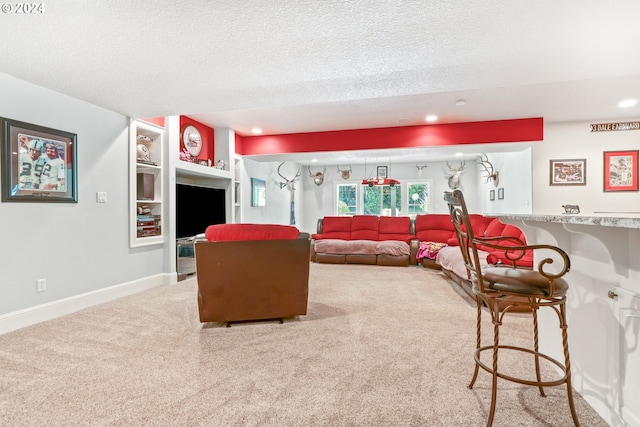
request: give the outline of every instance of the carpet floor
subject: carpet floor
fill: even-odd
[[[476,312],[474,305],[438,272],[416,267],[394,267],[311,264],[308,315],[278,321],[235,324],[229,328],[217,323],[202,324],[198,321],[195,278],[146,291],[0,336],[0,426],[485,426],[490,397],[490,375],[482,370],[473,390],[467,387],[473,372]],[[547,388],[547,397],[540,397],[536,388],[500,381],[494,426],[572,426],[565,386]],[[529,345],[530,318],[522,313],[507,317],[501,336],[502,343]],[[576,392],[575,402],[581,425],[594,427],[607,425]],[[506,373],[534,372],[526,363],[506,357],[499,360]],[[558,375],[549,366],[543,375]],[[486,315],[484,331],[491,332]]]

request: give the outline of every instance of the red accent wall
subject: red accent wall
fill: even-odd
[[[164,128],[165,120],[165,118],[163,117],[157,117],[153,118],[147,118],[141,119],[144,121]]]
[[[240,143],[236,140],[236,152],[242,155],[253,155],[304,152],[313,152],[397,148],[427,147],[464,144],[543,141],[543,117],[522,119],[431,125],[334,131],[275,135],[241,137]]]
[[[180,152],[184,147],[182,144],[182,131],[186,125],[192,125],[196,127],[202,136],[203,145],[202,149],[197,159],[204,160],[210,159],[213,163],[214,159],[214,129],[185,116],[180,116]]]

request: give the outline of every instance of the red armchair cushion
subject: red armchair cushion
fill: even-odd
[[[205,232],[205,238],[209,241],[255,240],[279,240],[298,239],[299,231],[295,226],[266,224],[219,224],[208,226]]]
[[[397,240],[409,243],[412,237],[411,234],[411,219],[408,217],[393,217],[381,216],[379,219],[379,228],[378,233],[380,241]]]
[[[367,240],[378,241],[378,217],[373,215],[356,215],[351,218],[351,240]]]

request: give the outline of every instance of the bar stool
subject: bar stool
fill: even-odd
[[[538,386],[541,397],[545,396],[544,387],[566,384],[569,405],[574,425],[579,426],[572,393],[569,349],[568,344],[566,314],[566,295],[569,285],[562,277],[569,271],[570,261],[567,255],[562,249],[549,245],[526,245],[520,239],[505,237],[484,238],[474,235],[463,194],[459,189],[444,195],[457,236],[469,278],[477,304],[477,334],[476,349],[474,353],[475,369],[469,388],[474,386],[480,367],[492,375],[492,394],[487,426],[491,426],[495,415],[498,378],[521,384]],[[533,326],[533,349],[499,344],[499,330],[505,314],[516,310],[522,312],[523,307],[532,314]],[[539,351],[538,342],[538,326],[537,311],[545,306],[556,311],[561,329],[564,364]],[[506,375],[498,370],[498,356],[503,349],[533,355],[536,373],[536,381]],[[508,263],[502,266],[493,266],[482,269],[478,253],[478,246],[500,251]],[[483,305],[487,307],[493,324],[493,344],[484,346],[481,342],[481,319]],[[562,371],[561,378],[549,381],[542,381],[540,370],[540,358],[557,366]],[[546,256],[537,263],[537,270],[516,267],[516,262],[531,250]],[[481,361],[481,353],[485,351],[491,351],[493,357],[491,367]],[[550,273],[552,266],[557,260],[561,265]]]

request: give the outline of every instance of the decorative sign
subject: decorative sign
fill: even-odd
[[[634,130],[640,130],[640,122],[636,121],[637,122],[622,122],[612,123],[590,124],[591,132],[611,131]]]

